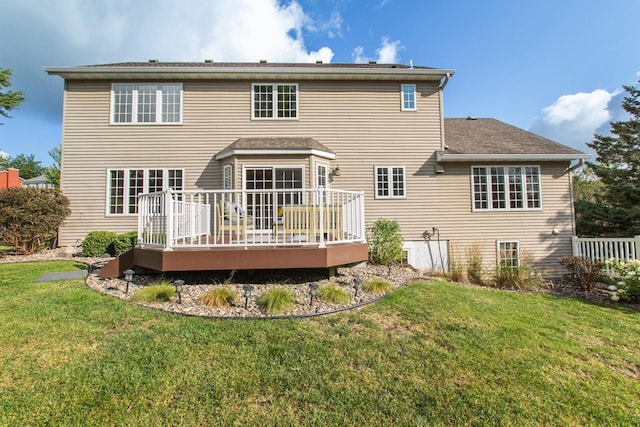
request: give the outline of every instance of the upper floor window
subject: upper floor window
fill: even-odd
[[[182,101],[182,84],[175,83],[171,84],[112,84],[111,121],[115,124],[137,124],[170,123],[177,124],[181,123]]]
[[[182,191],[184,187],[184,173],[183,169],[163,169],[109,169],[108,174],[107,197],[107,214],[113,215],[132,214],[136,214],[138,210],[138,195],[144,193],[150,193],[162,191],[168,189]]]
[[[472,180],[473,206],[474,210],[506,210],[529,209],[541,209],[540,166],[479,166],[472,168]]]
[[[298,88],[297,84],[253,84],[252,89],[252,119],[296,119],[298,116],[298,109],[297,98]]]
[[[402,84],[401,87],[402,107],[402,111],[413,111],[417,109],[416,102],[416,86],[413,84]]]
[[[406,194],[405,187],[405,170],[404,166],[377,166],[375,169],[376,198],[404,198]]]

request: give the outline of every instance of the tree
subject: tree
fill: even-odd
[[[46,168],[42,166],[40,161],[35,160],[35,156],[32,154],[25,156],[24,154],[20,154],[14,158],[9,157],[4,168],[4,169],[11,168],[19,169],[19,175],[24,179],[28,179],[36,177],[43,174]]]
[[[607,236],[607,237],[640,235],[640,89],[632,86],[624,86],[624,90],[628,93],[622,104],[623,109],[630,115],[629,120],[610,123],[612,136],[595,135],[593,142],[586,144],[596,152],[596,162],[588,164],[601,183],[602,187],[594,199],[576,201],[576,212],[581,221],[578,226],[582,235]]]
[[[23,91],[9,91],[5,92],[4,89],[11,86],[12,69],[4,69],[0,68],[0,115],[10,119],[9,111],[18,108],[19,105],[26,100]],[[4,123],[0,122],[0,126]]]
[[[48,152],[54,162],[52,166],[45,168],[44,175],[49,183],[55,186],[55,188],[60,188],[60,170],[61,152],[60,147],[55,147]]]
[[[0,244],[9,246],[18,253],[29,254],[42,248],[53,240],[57,235],[59,226],[70,213],[69,201],[59,190],[22,187],[0,189],[0,227],[3,231],[0,235]]]

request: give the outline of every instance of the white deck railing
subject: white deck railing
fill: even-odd
[[[573,255],[596,261],[604,262],[611,259],[615,259],[621,261],[626,261],[636,259],[640,259],[640,236],[636,236],[632,238],[581,238],[573,236],[572,241]],[[609,268],[605,266],[606,273],[610,273]]]
[[[320,189],[273,190],[246,190],[168,191],[139,195],[138,230],[139,244],[160,247],[167,249],[230,246],[269,246],[312,245],[323,247],[328,244],[365,241],[364,196],[362,192]]]

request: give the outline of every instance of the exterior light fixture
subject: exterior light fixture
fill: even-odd
[[[173,284],[178,295],[178,303],[181,304],[181,295],[183,291],[184,280],[180,279],[176,279],[178,280],[174,280]]]
[[[314,300],[317,297],[319,285],[316,283],[311,283],[309,284],[310,304],[313,304]]]
[[[244,285],[242,288],[244,292],[245,304],[244,308],[247,309],[248,309],[248,301],[254,288],[252,285]]]
[[[338,164],[337,164],[335,168],[331,169],[329,173],[329,177],[330,181],[333,181],[333,178],[341,176],[341,170]]]
[[[353,281],[354,295],[354,297],[357,297],[359,289],[360,289],[362,283],[362,279],[360,277],[356,276]]]
[[[129,285],[132,280],[135,273],[135,271],[131,269],[128,269],[124,271],[123,272],[126,283],[126,287],[125,294],[126,296],[128,293]]]

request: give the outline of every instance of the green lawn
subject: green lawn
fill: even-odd
[[[602,306],[574,299],[472,288],[439,281],[414,283],[365,309],[317,319],[262,321],[198,319],[164,313],[98,294],[79,281],[34,284],[33,280],[44,272],[78,268],[78,264],[59,261],[0,266],[0,425],[434,425],[640,425],[640,312],[617,306]]]

